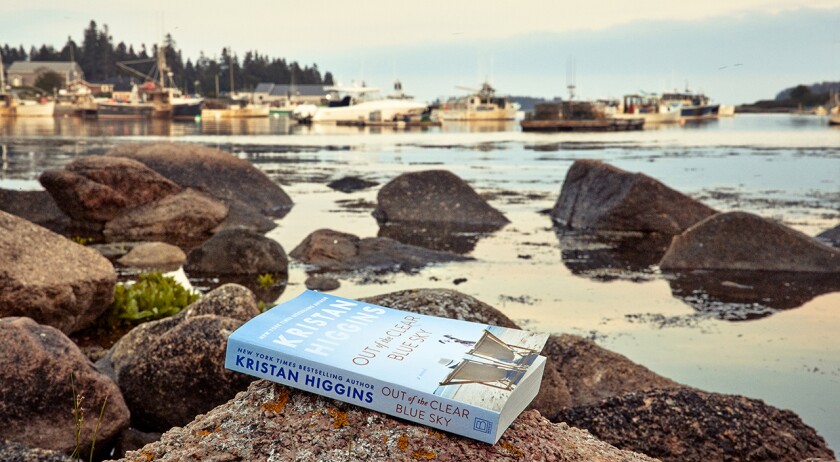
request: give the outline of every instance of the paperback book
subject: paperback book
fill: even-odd
[[[298,297],[276,306],[247,322],[229,337],[226,353],[226,368],[378,411],[445,431],[493,444],[538,393],[546,359],[540,354],[548,335],[496,326],[411,313],[308,290]]]

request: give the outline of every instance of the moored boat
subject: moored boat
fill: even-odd
[[[579,101],[565,101],[561,103],[545,103],[536,105],[534,112],[527,114],[525,119],[520,122],[523,132],[558,132],[581,131],[622,131],[641,130],[645,124],[645,119],[640,117],[634,118],[615,118],[606,116],[603,108],[591,102]]]
[[[313,123],[380,122],[392,122],[414,120],[420,120],[428,111],[428,104],[409,98],[397,99],[379,97],[379,88],[363,86],[359,87],[327,87],[341,98],[331,100],[328,105],[315,107],[314,112],[308,107],[293,113],[297,120],[305,122],[307,118]],[[303,112],[308,114],[301,116]]]
[[[609,116],[616,119],[636,119],[640,118],[644,119],[645,124],[656,124],[679,123],[681,116],[680,107],[663,104],[659,96],[655,95],[646,94],[644,95],[625,95],[622,101]]]
[[[735,115],[735,106],[733,105],[720,105],[719,107],[718,116],[721,117],[734,117]]]
[[[15,99],[13,104],[14,114],[17,117],[53,117],[55,106],[55,101],[42,98],[39,100]]]
[[[204,105],[204,98],[184,95],[177,89],[169,88],[170,96],[169,101],[172,107],[172,118],[175,120],[193,120],[197,117],[201,116]]]
[[[206,107],[201,110],[201,118],[206,120],[215,119],[246,118],[261,118],[268,117],[270,112],[269,106],[264,104],[255,104],[245,100],[234,100],[221,105],[217,104],[212,107]]]
[[[828,114],[828,119],[829,125],[840,125],[840,106],[835,106]]]
[[[689,91],[682,93],[676,92],[663,94],[661,99],[664,104],[675,106],[680,105],[680,117],[683,121],[700,120],[710,120],[717,119],[719,115],[720,104],[711,104],[710,98],[703,94],[695,94]]]
[[[112,118],[135,119],[153,118],[158,119],[172,119],[173,109],[169,101],[169,93],[153,82],[147,82],[140,86],[134,85],[128,102],[111,99],[98,102],[98,117],[106,119]]]
[[[497,97],[494,88],[486,81],[479,90],[468,89],[474,93],[464,97],[452,98],[441,104],[437,111],[437,118],[443,121],[469,121],[492,120],[514,120],[519,106],[504,97]]]

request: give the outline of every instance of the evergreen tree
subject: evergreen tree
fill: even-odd
[[[241,59],[229,48],[223,48],[218,58],[208,58],[202,51],[195,61],[184,58],[171,34],[166,34],[162,43],[165,59],[177,86],[184,88],[189,92],[200,92],[210,95],[215,93],[217,78],[220,91],[227,93],[231,87],[231,74],[234,81],[234,91],[243,92],[251,90],[262,82],[282,84],[334,84],[334,76],[329,71],[322,77],[318,65],[302,66],[296,62],[289,62],[282,58],[272,58],[267,55],[261,55],[258,50],[247,50]],[[150,53],[144,43],[137,48],[132,44],[120,42],[115,45],[107,25],[100,26],[92,19],[83,31],[81,46],[69,37],[60,52],[50,45],[43,45],[39,48],[32,46],[28,54],[23,45],[16,47],[4,44],[0,48],[4,65],[8,66],[15,61],[33,60],[40,61],[75,61],[82,69],[88,81],[97,82],[125,73],[117,68],[117,62],[156,59],[157,44]],[[151,64],[133,66],[141,73],[148,74],[151,68]]]

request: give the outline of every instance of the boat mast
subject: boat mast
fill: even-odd
[[[5,93],[5,81],[4,76],[5,70],[4,70],[2,54],[0,54],[0,94]]]
[[[234,73],[232,57],[232,49],[228,46],[229,56],[230,78],[230,97],[233,98],[234,96]]]
[[[160,89],[163,90],[165,87],[165,80],[164,76],[166,69],[165,57],[163,45],[163,42],[161,42],[158,47],[158,63],[157,63],[159,74]]]

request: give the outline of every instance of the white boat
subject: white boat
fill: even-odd
[[[495,89],[486,81],[479,90],[460,88],[475,92],[465,97],[451,98],[441,105],[437,112],[438,118],[443,121],[469,121],[492,120],[514,120],[519,106],[506,98],[495,96]]]
[[[836,106],[828,113],[829,125],[840,125],[840,106]]]
[[[830,102],[832,106],[830,110],[828,110],[828,119],[829,125],[840,125],[840,93],[832,92],[830,98]]]
[[[327,106],[317,106],[313,111],[311,105],[301,105],[293,111],[293,118],[302,122],[306,122],[306,115],[312,114],[308,119],[313,123],[380,122],[393,122],[413,120],[420,120],[428,110],[428,104],[408,98],[399,99],[389,98],[382,98],[378,95],[379,89],[374,87],[342,87],[336,86],[326,88],[337,93],[340,99],[330,101]],[[332,94],[327,96],[336,98]]]
[[[243,118],[267,118],[269,115],[270,107],[265,104],[254,104],[244,100],[236,100],[223,108],[205,108],[201,110],[201,117],[203,120],[218,119]]]
[[[733,105],[726,105],[720,104],[718,113],[719,117],[734,117],[735,115],[735,106]]]
[[[676,92],[663,94],[661,99],[664,104],[675,106],[680,105],[681,119],[691,121],[698,120],[713,120],[719,117],[720,104],[711,104],[710,98],[702,94],[696,94],[688,90],[683,93]]]
[[[636,119],[640,118],[644,119],[646,125],[653,124],[679,123],[681,116],[681,107],[672,105],[664,104],[658,95],[647,94],[645,95],[625,95],[622,101],[609,116],[616,119]]]
[[[13,99],[13,107],[16,117],[53,117],[55,106],[55,101],[42,98],[41,100],[33,100]]]

